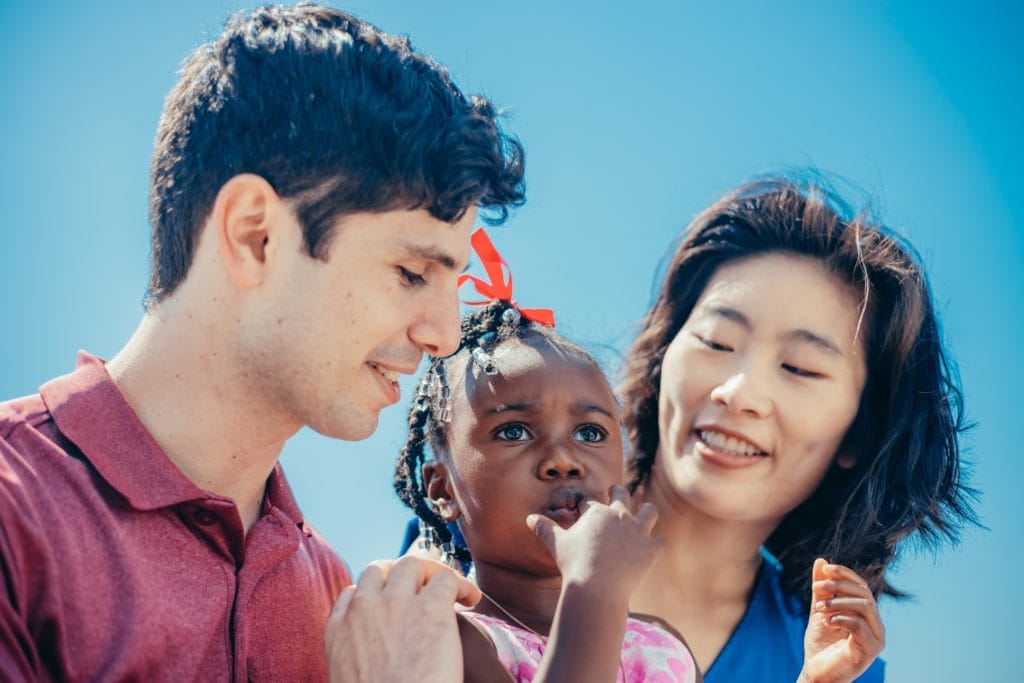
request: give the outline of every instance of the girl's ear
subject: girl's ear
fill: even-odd
[[[458,518],[461,513],[455,497],[449,469],[446,463],[438,461],[432,461],[422,464],[421,474],[427,494],[427,496],[440,516],[448,523]]]

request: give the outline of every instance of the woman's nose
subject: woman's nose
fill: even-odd
[[[755,417],[767,417],[772,411],[772,402],[767,387],[767,383],[749,370],[745,370],[733,374],[711,391],[711,399],[725,406],[730,413]]]

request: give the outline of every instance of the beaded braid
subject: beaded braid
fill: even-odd
[[[492,354],[498,346],[512,339],[524,340],[528,335],[541,335],[556,346],[597,365],[590,355],[549,328],[524,319],[510,302],[496,300],[462,318],[460,347],[449,357],[432,359],[421,380],[409,410],[408,420],[409,434],[397,458],[393,485],[398,496],[421,520],[421,532],[427,544],[440,547],[444,555],[462,562],[471,562],[469,550],[454,542],[452,534],[445,521],[430,504],[421,470],[426,458],[427,445],[435,453],[446,446],[446,429],[451,416],[451,394],[447,376],[447,368],[457,357],[466,356],[482,372],[489,375],[497,373]]]

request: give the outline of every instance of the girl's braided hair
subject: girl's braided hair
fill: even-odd
[[[600,366],[590,354],[555,332],[553,328],[534,323],[522,316],[509,301],[495,300],[465,317],[461,320],[461,342],[456,352],[446,358],[432,358],[422,377],[408,412],[408,437],[397,458],[393,485],[399,497],[426,525],[427,541],[438,545],[460,562],[471,562],[469,550],[454,543],[452,534],[446,523],[431,505],[421,473],[422,466],[427,460],[427,446],[436,457],[447,449],[447,426],[451,418],[451,388],[448,382],[448,370],[460,363],[471,363],[477,372],[494,375],[497,371],[493,358],[494,351],[504,343],[515,340],[522,341],[536,337],[574,358]]]

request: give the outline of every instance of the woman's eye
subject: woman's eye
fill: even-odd
[[[500,440],[511,441],[523,441],[528,440],[529,434],[524,425],[513,423],[502,426],[494,432],[495,437]]]
[[[814,378],[818,378],[824,376],[820,373],[808,370],[789,364],[782,364],[782,368],[789,373],[799,377]]]
[[[595,443],[603,441],[607,436],[606,431],[595,425],[583,425],[575,432],[575,438],[580,441],[591,443]]]
[[[426,281],[423,275],[412,271],[402,266],[398,266],[397,269],[401,278],[405,284],[412,286],[420,286],[425,285]]]
[[[703,337],[695,334],[694,336],[704,345],[709,348],[716,351],[731,352],[732,348],[708,338]]]

